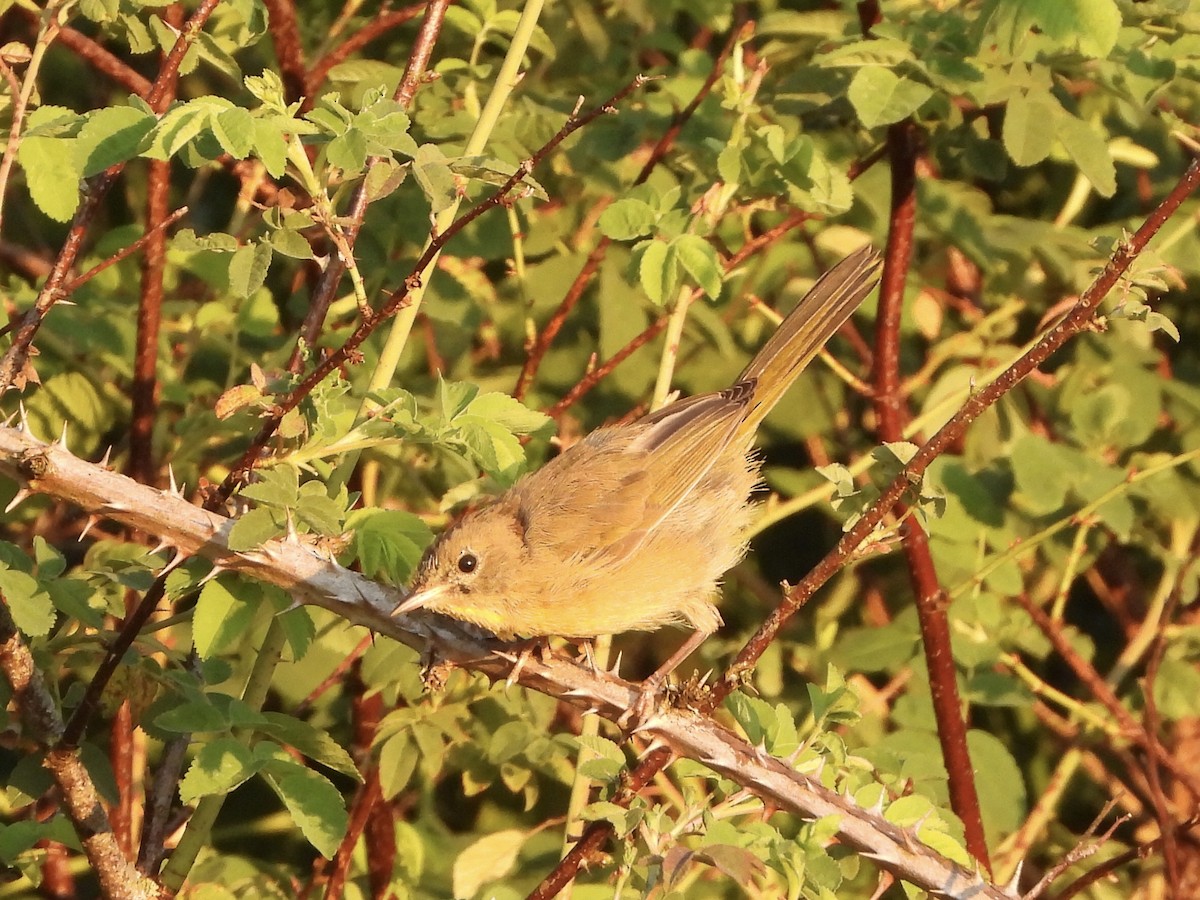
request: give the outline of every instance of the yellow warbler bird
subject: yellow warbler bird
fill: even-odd
[[[420,562],[410,596],[394,610],[397,615],[424,608],[483,627],[505,639],[556,635],[573,639],[655,628],[668,624],[690,625],[696,633],[642,685],[652,694],[670,671],[723,622],[714,604],[722,574],[743,558],[753,508],[748,499],[757,482],[760,464],[751,447],[760,422],[829,338],[843,324],[877,283],[880,255],[868,245],[851,254],[819,279],[729,389],[677,401],[632,423],[600,428],[486,505],[466,515],[436,540]]]

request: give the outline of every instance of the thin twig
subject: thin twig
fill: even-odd
[[[1116,246],[1109,261],[1068,314],[1004,372],[971,398],[923,445],[871,507],[797,586],[792,588],[762,626],[739,653],[723,679],[716,684],[706,707],[715,708],[734,690],[789,619],[845,564],[857,547],[865,541],[911,485],[919,482],[930,463],[963,435],[967,427],[1090,322],[1096,309],[1152,238],[1200,184],[1200,159],[1194,159],[1177,183],[1132,236]],[[559,866],[529,895],[529,900],[548,900],[595,855],[613,832],[610,823],[594,822]],[[612,802],[626,806],[672,757],[666,747],[648,753],[628,774]]]
[[[613,111],[618,103],[645,84],[647,79],[639,75],[606,102],[583,114],[573,114],[556,134],[528,159],[519,164],[513,174],[495,191],[457,219],[444,231],[431,240],[400,288],[393,292],[371,320],[362,322],[340,347],[325,357],[315,368],[289,395],[277,404],[241,459],[232,469],[213,496],[221,503],[229,497],[245,475],[255,464],[285,415],[299,404],[329,374],[349,361],[361,345],[376,329],[404,306],[414,291],[421,287],[420,275],[446,244],[482,214],[506,202],[532,169],[569,136],[600,116]]]
[[[75,214],[70,228],[51,272],[32,306],[21,318],[16,328],[11,345],[0,361],[0,394],[5,393],[22,376],[32,343],[51,307],[66,295],[62,288],[80,251],[85,237],[106,195],[126,165],[122,162],[89,179],[86,183],[83,199]],[[145,99],[155,113],[163,112],[184,56],[221,0],[201,0],[200,4],[179,34],[174,45],[161,66],[159,76]]]
[[[373,157],[368,161],[367,170],[352,195],[348,211],[341,224],[330,223],[330,229],[341,229],[339,253],[332,254],[313,290],[297,342],[288,363],[289,372],[299,375],[304,361],[303,348],[314,346],[347,265],[353,260],[353,250],[370,201],[366,187],[372,169],[379,164],[379,157]],[[394,95],[395,101],[407,107],[428,67],[448,6],[448,0],[433,0],[426,7],[426,14],[411,52],[404,76]]]
[[[307,95],[305,104],[310,105],[318,90],[324,83],[330,70],[370,43],[388,32],[410,21],[429,5],[425,3],[416,3],[398,10],[381,9],[374,19],[364,24],[346,39],[314,63],[309,73]],[[414,44],[414,49],[423,41],[419,35]],[[397,101],[408,104],[397,96]],[[427,12],[426,21],[430,18]]]
[[[129,257],[141,249],[157,235],[161,234],[189,212],[188,206],[183,206],[168,215],[146,231],[133,242],[67,283],[63,289],[64,295],[70,295],[81,286],[105,270]]]
[[[530,348],[512,394],[517,400],[524,398],[549,347],[604,260],[611,241],[607,236],[603,236],[592,251],[556,309]],[[733,28],[727,41],[714,61],[707,78],[688,105],[673,116],[671,122],[655,145],[633,183],[634,187],[644,183],[667,154],[684,126],[691,118],[718,80],[730,54],[739,41],[748,40],[753,30],[753,23],[745,22]]]

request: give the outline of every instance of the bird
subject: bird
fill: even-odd
[[[677,400],[632,422],[600,427],[495,498],[464,515],[436,538],[419,562],[408,596],[392,611],[397,617],[425,609],[478,626],[506,641],[554,636],[580,640],[631,631],[653,631],[670,624],[692,628],[692,636],[641,685],[643,701],[653,696],[676,667],[723,623],[715,603],[722,575],[744,557],[755,509],[750,496],[758,484],[761,461],[752,446],[760,423],[821,348],[858,307],[879,280],[880,255],[866,244],[821,276],[728,389]]]

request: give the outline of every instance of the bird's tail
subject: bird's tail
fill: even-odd
[[[753,399],[738,430],[739,434],[753,434],[769,412],[822,347],[857,308],[878,282],[882,256],[872,247],[867,245],[852,253],[822,275],[742,372],[739,381],[754,381]]]

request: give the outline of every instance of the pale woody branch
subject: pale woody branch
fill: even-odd
[[[375,583],[345,568],[298,540],[273,540],[254,550],[236,554],[225,541],[234,520],[198,508],[176,493],[159,491],[74,456],[60,444],[46,444],[22,430],[0,426],[0,472],[18,481],[24,489],[70,502],[90,514],[106,517],[153,535],[185,555],[198,554],[219,566],[284,588],[298,600],[328,609],[349,621],[420,649],[432,645],[441,656],[497,679],[509,677],[513,658],[498,655],[492,642],[470,636],[458,624],[440,618],[394,619],[388,614],[402,598],[404,592]],[[892,825],[875,811],[866,810],[744,741],[714,721],[684,710],[665,710],[653,715],[642,731],[678,755],[696,760],[780,807],[809,820],[829,816],[840,816],[839,839],[889,872],[937,896],[986,900],[1012,900],[1016,895],[982,880],[976,872],[948,861],[920,842],[913,830]],[[613,721],[621,717],[639,695],[635,685],[560,658],[541,661],[536,654],[523,664],[517,680],[530,688],[591,708]]]

